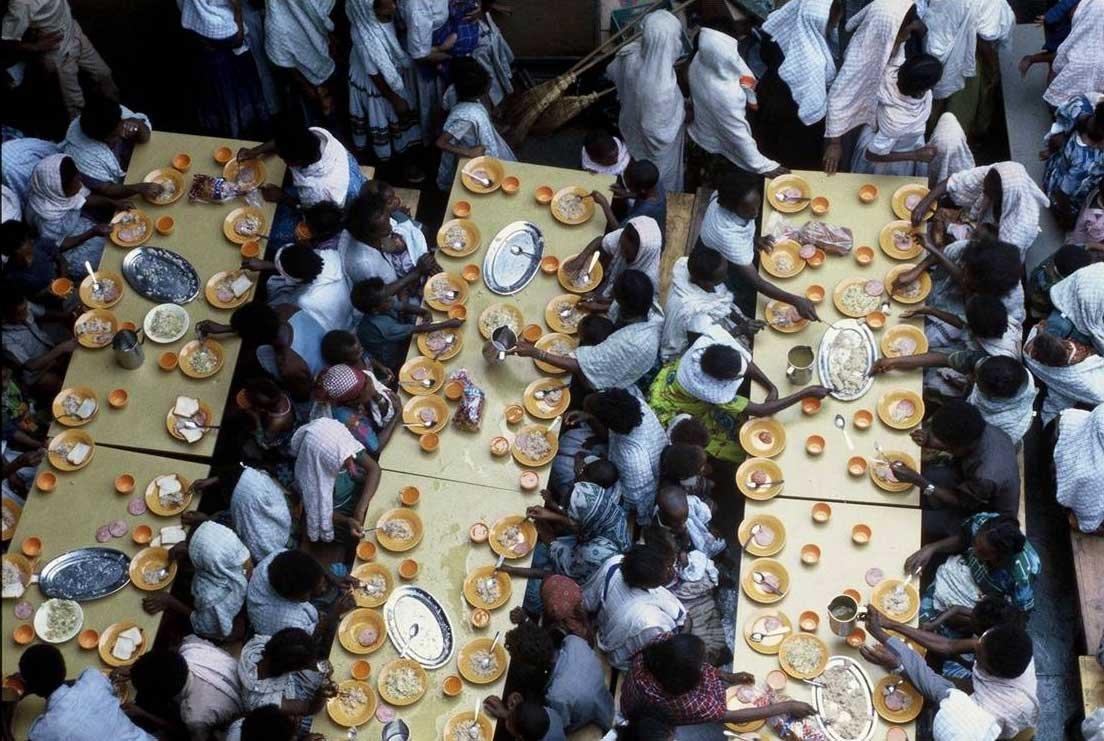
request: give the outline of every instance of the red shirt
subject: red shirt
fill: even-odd
[[[703,665],[701,680],[695,688],[681,695],[671,695],[665,691],[645,667],[642,654],[636,654],[624,685],[621,696],[621,712],[627,718],[633,718],[646,712],[672,725],[687,725],[721,721],[727,711],[726,700],[726,686],[714,667],[707,664]]]

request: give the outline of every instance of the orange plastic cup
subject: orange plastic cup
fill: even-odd
[[[817,502],[811,509],[811,514],[812,518],[815,522],[823,524],[830,519],[832,512],[830,505],[822,502]]]
[[[234,152],[227,146],[220,146],[214,150],[213,155],[215,161],[220,165],[224,165],[234,158]]]
[[[462,276],[467,282],[472,283],[479,279],[481,272],[479,267],[473,263],[463,266],[461,274]]]
[[[84,629],[78,636],[78,644],[82,649],[89,650],[96,648],[98,646],[99,636],[98,632],[93,629]]]
[[[398,569],[400,577],[407,580],[413,579],[417,576],[419,569],[419,565],[417,561],[413,559],[405,559],[400,562]]]
[[[166,236],[172,233],[175,228],[175,220],[170,216],[163,216],[158,218],[154,225],[159,234],[166,235]]]
[[[357,660],[352,664],[350,673],[353,678],[362,681],[367,679],[371,672],[371,664],[365,660]]]
[[[439,436],[435,433],[427,433],[429,434],[422,435],[419,440],[419,447],[425,452],[433,452],[438,449],[440,442]]]
[[[819,304],[824,300],[826,293],[824,287],[818,284],[812,284],[805,290],[805,296],[814,303]]]
[[[377,551],[375,544],[369,541],[362,541],[357,545],[356,554],[359,559],[365,561],[370,561],[375,558]]]
[[[806,440],[805,448],[807,453],[814,456],[818,456],[823,452],[826,445],[826,442],[823,436],[814,434],[809,436]]]
[[[444,393],[446,398],[453,401],[459,400],[463,394],[464,385],[458,381],[450,381],[444,385]]]
[[[400,499],[403,505],[408,506],[414,506],[420,501],[420,492],[418,488],[413,486],[405,486],[400,492]]]
[[[191,158],[188,154],[180,153],[174,156],[171,161],[173,168],[181,172],[187,172],[191,166]]]
[[[856,428],[863,430],[868,429],[871,425],[873,421],[873,415],[869,410],[859,409],[853,416],[853,423]]]
[[[535,491],[539,485],[539,477],[534,471],[524,471],[519,478],[519,484],[522,490],[527,491]]]
[[[177,367],[179,358],[175,352],[168,351],[161,354],[158,360],[159,367],[164,371],[172,371]]]
[[[547,204],[551,202],[554,192],[552,188],[548,186],[541,186],[535,189],[534,196],[538,203]]]
[[[810,202],[810,208],[815,215],[825,215],[829,210],[830,206],[830,202],[828,198],[821,196],[816,196]]]
[[[502,181],[501,186],[503,191],[507,194],[512,195],[516,193],[520,187],[520,180],[514,176],[507,176]]]
[[[531,343],[535,342],[542,336],[543,331],[540,325],[534,324],[529,324],[524,327],[522,331],[522,338]]]
[[[135,479],[133,475],[125,473],[116,477],[114,481],[114,487],[117,493],[127,495],[133,491],[135,484]]]
[[[814,398],[807,398],[802,400],[802,412],[807,415],[812,415],[817,413],[820,409],[822,405],[821,400]]]
[[[118,409],[125,407],[128,401],[128,393],[122,388],[111,390],[108,395],[108,402],[111,407]]]
[[[14,629],[13,634],[13,640],[19,645],[28,645],[34,638],[34,628],[29,624],[21,624]]]
[[[251,240],[242,244],[240,251],[241,256],[246,259],[258,258],[261,253],[259,241]]]
[[[872,184],[863,184],[858,191],[858,196],[861,202],[868,204],[877,199],[878,195],[878,188]]]
[[[814,565],[819,562],[821,555],[821,549],[816,544],[805,544],[800,551],[800,557],[803,564],[810,565]]]
[[[52,281],[50,285],[50,290],[53,295],[60,297],[65,297],[69,295],[73,288],[73,282],[67,278],[61,277]]]
[[[799,617],[799,626],[802,631],[807,632],[815,632],[819,625],[820,619],[818,614],[814,611],[803,611]]]
[[[859,246],[854,251],[854,259],[859,265],[866,266],[872,263],[874,256],[874,252],[872,248],[868,246]]]
[[[469,618],[472,625],[477,628],[485,628],[489,625],[490,619],[490,615],[488,611],[482,608],[475,608],[471,613]]]
[[[463,686],[460,676],[450,675],[443,680],[442,685],[442,689],[445,695],[449,697],[455,697],[459,695],[462,690]]]
[[[848,645],[853,648],[857,648],[863,645],[866,640],[866,632],[860,628],[856,628],[847,636],[846,641]]]
[[[56,486],[57,480],[56,476],[52,473],[48,471],[44,471],[39,473],[35,480],[36,486],[40,491],[46,492],[50,492],[54,490]]]
[[[137,331],[137,325],[133,322],[128,321],[124,321],[119,324],[119,329],[122,330]]]
[[[524,409],[519,405],[514,404],[509,406],[505,409],[505,415],[506,421],[510,424],[515,424],[521,421],[524,416]]]
[[[21,544],[21,550],[24,555],[32,558],[40,554],[42,549],[42,539],[32,536],[24,539]]]
[[[465,306],[461,305],[457,305],[450,308],[448,312],[449,319],[457,319],[463,321],[467,319],[467,310]]]
[[[455,217],[460,218],[467,218],[471,213],[471,204],[466,201],[458,201],[453,205],[452,212]]]
[[[859,477],[865,474],[868,466],[866,459],[861,456],[853,456],[848,460],[847,465],[848,473],[855,477]]]
[[[132,539],[136,544],[143,545],[148,544],[152,539],[152,528],[147,525],[137,525],[132,532]]]
[[[560,264],[559,259],[554,256],[547,256],[542,258],[540,266],[541,271],[546,274],[554,274],[558,271]]]
[[[872,531],[869,525],[860,523],[854,526],[852,530],[852,539],[856,544],[863,545],[869,542],[869,541],[872,536]]]

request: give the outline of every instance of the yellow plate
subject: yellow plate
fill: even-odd
[[[493,654],[497,665],[491,674],[482,675],[477,672],[473,659],[474,654],[479,651],[488,652],[493,642],[493,638],[481,637],[474,639],[461,648],[457,657],[457,663],[458,671],[465,680],[477,685],[489,684],[498,680],[505,672],[507,668],[507,653],[501,642],[496,645]]]
[[[144,630],[132,621],[120,621],[109,626],[100,633],[98,645],[98,652],[102,661],[109,666],[114,667],[130,666],[149,648],[149,641]],[[142,635],[143,640],[136,648],[130,659],[122,661],[111,655],[119,634],[133,627],[138,627]]]
[[[570,186],[557,191],[550,204],[551,213],[556,220],[566,225],[580,225],[590,220],[595,212],[595,203],[591,195],[591,191],[580,186]],[[569,217],[563,212],[563,201],[565,197],[571,195],[578,196],[581,200],[582,212],[579,216]]]
[[[894,233],[901,231],[906,231],[911,234],[918,235],[922,233],[922,228],[912,226],[910,221],[903,220],[889,222],[882,229],[879,235],[879,246],[886,255],[896,260],[912,260],[923,252],[922,245],[914,241],[908,249],[900,249],[894,242]]]
[[[463,592],[466,600],[474,607],[490,610],[496,609],[504,605],[509,601],[512,591],[512,585],[509,576],[502,571],[495,573],[495,578],[498,583],[500,595],[498,599],[492,602],[486,602],[480,598],[475,588],[477,580],[484,579],[491,576],[494,571],[494,565],[487,565],[474,569],[466,578],[463,585]]]
[[[403,408],[403,422],[407,430],[417,435],[421,435],[440,432],[448,423],[450,415],[448,406],[441,397],[433,395],[427,396],[415,396],[408,400]],[[421,409],[432,409],[435,413],[435,422],[429,427],[425,427],[424,422],[419,416]]]
[[[118,321],[116,317],[111,311],[104,309],[90,309],[79,316],[74,323],[74,335],[81,346],[90,349],[99,349],[110,345],[114,335],[118,329]],[[104,335],[106,339],[100,337],[98,341],[95,336],[76,332],[83,324],[92,319],[98,319],[111,325],[109,331]]]
[[[807,262],[797,254],[801,246],[792,240],[785,239],[776,242],[769,253],[761,253],[760,259],[762,268],[769,274],[778,278],[789,278],[797,275],[803,271]],[[782,267],[778,265],[777,260],[788,258],[791,263],[789,267]]]
[[[406,393],[417,396],[422,396],[435,393],[444,383],[446,373],[442,364],[427,357],[417,356],[409,360],[400,368],[398,377],[401,387]],[[429,387],[424,384],[427,379],[432,383]]]
[[[134,214],[138,221],[144,224],[145,230],[142,236],[129,240],[123,239],[120,235],[121,230],[127,226],[119,222],[113,223],[113,227],[110,236],[110,240],[118,246],[126,248],[131,248],[139,246],[143,244],[153,236],[154,230],[153,222],[148,215],[138,209],[131,209],[130,213]]]
[[[509,560],[521,558],[531,553],[537,542],[537,532],[534,524],[523,516],[519,515],[509,515],[500,519],[491,526],[488,542],[492,550],[498,555],[503,556]],[[522,552],[509,549],[497,539],[509,528],[514,526],[518,527],[525,539],[526,549]]]
[[[899,430],[908,430],[920,423],[923,418],[925,409],[923,399],[917,394],[908,390],[898,389],[886,393],[878,401],[876,406],[879,418],[889,427]],[[914,406],[913,415],[899,421],[894,420],[891,413],[897,403],[904,400],[912,402]]]
[[[897,189],[893,194],[891,200],[891,205],[893,213],[901,220],[911,220],[912,211],[906,206],[905,202],[909,197],[914,195],[922,199],[928,195],[929,190],[926,186],[918,184],[906,184]],[[938,207],[934,202],[930,207],[928,211],[924,216],[924,220],[931,219]]]
[[[918,613],[920,608],[920,596],[915,585],[911,583],[905,587],[904,592],[908,600],[908,606],[903,612],[894,612],[887,609],[883,604],[883,600],[888,593],[904,583],[901,579],[885,579],[877,584],[873,589],[871,596],[871,603],[876,609],[895,621],[908,624]]]
[[[785,673],[798,680],[811,679],[821,674],[826,667],[829,657],[829,649],[823,641],[811,633],[793,633],[785,639],[779,649],[778,658],[780,666]],[[787,646],[805,641],[814,644],[819,647],[821,654],[821,659],[813,670],[806,672],[798,671],[785,657]]]
[[[740,544],[744,544],[745,550],[752,555],[758,557],[772,556],[782,550],[786,541],[786,532],[785,527],[781,520],[773,515],[759,514],[746,519],[741,522],[737,533]],[[776,534],[773,542],[767,546],[761,546],[753,541],[749,542],[751,530],[756,523],[771,529]]]
[[[911,354],[922,354],[928,352],[928,341],[922,330],[910,324],[898,324],[889,328],[881,337],[880,346],[883,353],[886,357],[900,357],[904,355],[893,348],[895,343],[899,338],[910,338],[917,344]]]
[[[354,588],[352,592],[354,599],[359,607],[377,607],[384,604],[393,587],[393,578],[387,567],[376,563],[362,563],[350,571],[352,577],[361,581],[367,581],[373,576],[379,573],[385,580],[385,590],[382,596],[372,598],[360,589]]]
[[[925,271],[916,282],[919,289],[915,294],[894,293],[890,292],[890,296],[893,300],[903,304],[915,304],[924,301],[932,290],[932,281],[930,275]],[[887,273],[884,281],[888,293],[894,280],[901,274],[915,267],[915,263],[906,263],[891,268]]]
[[[561,261],[560,266],[557,271],[557,278],[561,286],[566,290],[572,293],[579,294],[586,294],[598,287],[603,278],[604,270],[600,260],[594,263],[594,267],[591,269],[590,278],[586,283],[576,283],[568,274],[566,270],[566,265],[578,255],[572,255]]]
[[[561,343],[565,343],[571,348],[569,352],[573,352],[578,346],[578,340],[573,336],[557,333],[550,333],[543,336],[535,343],[535,347],[540,350],[554,354],[563,354],[552,351],[553,345]],[[545,362],[534,359],[534,363],[538,369],[546,373],[557,375],[566,373],[565,370],[549,364]]]
[[[409,551],[418,545],[424,536],[424,527],[421,519],[416,512],[408,508],[399,507],[385,512],[377,520],[375,533],[377,542],[386,550],[397,553]],[[404,540],[398,539],[385,533],[382,525],[392,520],[404,520],[409,524],[413,532],[412,538]]]
[[[255,189],[265,182],[267,175],[265,166],[259,158],[251,159],[245,167],[251,172],[251,176],[238,183],[239,171],[242,167],[241,163],[235,158],[226,163],[223,169],[223,177],[241,190],[247,191]]]
[[[411,659],[398,658],[387,663],[380,671],[378,681],[378,690],[381,697],[390,704],[399,707],[413,704],[423,697],[428,686],[428,678],[425,671],[421,665]],[[388,692],[386,685],[386,679],[390,673],[405,667],[411,668],[420,680],[422,688],[420,692],[407,696],[395,696]]]
[[[787,569],[777,560],[770,558],[758,558],[750,564],[747,571],[741,580],[741,587],[746,596],[753,601],[763,604],[772,604],[784,598],[789,591],[790,579]],[[779,594],[763,589],[755,583],[752,574],[755,572],[763,572],[775,576],[779,581]]]
[[[3,526],[2,537],[3,542],[11,539],[21,515],[22,507],[13,499],[4,498],[1,505],[8,515]],[[9,518],[12,524],[7,524]]]
[[[338,695],[327,700],[326,709],[331,720],[336,724],[343,727],[357,727],[369,722],[374,715],[378,702],[376,692],[368,682],[354,679],[347,679],[338,683]],[[354,690],[360,690],[365,695],[365,703],[356,708],[355,712],[350,713],[342,703],[340,698],[342,693],[347,693]]]
[[[427,305],[436,310],[446,312],[453,306],[465,304],[468,298],[469,290],[467,282],[460,277],[443,272],[435,275],[427,280],[423,292],[423,297]],[[433,298],[434,287],[443,281],[458,295],[450,300]]]
[[[95,449],[95,444],[92,437],[86,431],[75,429],[69,429],[53,437],[49,444],[47,456],[51,466],[58,470],[68,472],[79,470],[88,465],[94,457]],[[78,442],[82,442],[92,448],[83,461],[78,465],[70,464],[65,456],[57,452],[59,447],[63,445],[72,445]]]
[[[523,394],[523,405],[529,414],[538,419],[553,419],[563,414],[570,404],[571,396],[569,388],[560,388],[561,396],[559,401],[554,404],[549,404],[547,398],[543,400],[536,399],[535,392],[563,386],[563,381],[555,378],[542,378],[534,381],[528,385]]]
[[[740,685],[733,685],[726,688],[726,706],[728,710],[739,710],[753,708],[754,704],[742,702],[737,695]],[[766,719],[760,719],[739,724],[729,723],[725,724],[727,728],[738,733],[750,733],[759,729],[766,723]]]
[[[473,720],[474,716],[474,711],[466,711],[457,714],[449,718],[445,725],[442,737],[443,741],[453,741],[455,734],[455,726],[460,723],[469,722]],[[481,730],[483,739],[490,740],[494,734],[492,724],[489,718],[485,712],[481,712],[476,722],[477,722]]]
[[[177,570],[177,562],[169,558],[169,551],[163,547],[151,547],[142,548],[132,559],[129,568],[129,574],[132,584],[138,589],[144,591],[158,591],[170,585],[175,577]],[[155,584],[147,584],[143,577],[143,572],[147,569],[163,569],[167,569],[167,573],[164,578]]]
[[[579,321],[588,313],[574,307],[582,300],[581,295],[573,294],[562,294],[551,299],[545,309],[544,316],[547,326],[554,332],[566,334],[574,334],[577,330]],[[570,305],[573,314],[562,318],[558,312],[566,310]]]
[[[878,476],[875,472],[881,466],[878,462],[872,459],[868,470],[871,479],[875,485],[886,491],[894,493],[901,493],[910,490],[914,484],[906,482],[889,482]],[[882,457],[891,462],[903,462],[916,472],[920,470],[914,458],[905,452],[897,451],[884,451]]]
[[[77,386],[65,389],[58,393],[53,400],[51,409],[54,419],[60,424],[67,427],[81,427],[92,421],[99,412],[99,404],[97,396],[93,390],[86,386]],[[97,403],[92,415],[85,419],[82,419],[74,414],[67,414],[62,406],[63,401],[71,395],[77,396],[82,401],[90,398]]]
[[[798,213],[810,205],[808,199],[794,202],[785,202],[779,199],[778,194],[783,188],[793,187],[800,189],[802,198],[808,198],[812,196],[811,186],[803,177],[791,174],[787,174],[772,179],[767,186],[766,194],[769,203],[776,210],[783,213]]]
[[[924,700],[923,696],[906,680],[899,685],[896,691],[908,695],[912,698],[912,702],[908,709],[894,712],[885,705],[885,689],[888,684],[897,682],[902,679],[895,675],[886,675],[877,681],[872,692],[872,698],[874,707],[879,716],[890,722],[899,724],[911,722],[917,718],[923,708]]]
[[[759,501],[768,500],[778,495],[784,489],[784,484],[772,483],[783,480],[783,473],[779,466],[771,459],[754,457],[746,459],[738,468],[736,474],[736,481],[738,488],[747,498]],[[770,485],[753,488],[749,485],[750,477],[754,472],[759,470],[764,471],[769,477]]]
[[[238,297],[227,300],[220,299],[217,294],[217,290],[220,284],[231,282],[246,272],[242,270],[234,270],[232,271],[221,271],[212,275],[205,285],[205,298],[210,305],[219,309],[234,309],[249,301],[253,295],[253,288],[251,288]],[[253,281],[254,288],[257,281]]]
[[[251,206],[244,206],[235,209],[228,213],[223,222],[223,234],[230,242],[239,245],[265,234],[267,225],[267,219],[261,210]],[[260,220],[255,230],[248,234],[239,234],[235,227],[239,221],[250,216]]]
[[[177,431],[176,424],[178,417],[172,413],[175,407],[175,402],[172,408],[171,406],[166,415],[166,428],[170,436],[178,440],[186,442],[185,438]],[[214,424],[215,420],[212,409],[204,401],[199,401],[200,412],[204,417],[204,425]],[[202,430],[205,436],[209,432],[217,432],[217,430]],[[202,441],[202,437],[197,442]]]
[[[190,505],[193,495],[190,482],[180,474],[170,473],[157,476],[146,486],[144,497],[147,509],[155,515],[167,517],[175,516],[185,511]],[[176,507],[166,507],[162,505],[158,493],[157,480],[166,476],[175,476],[178,480],[184,493],[182,504]]]
[[[368,608],[357,608],[347,613],[340,622],[337,633],[341,645],[349,652],[358,655],[366,655],[377,651],[387,639],[387,633],[383,618],[378,611]],[[367,628],[374,628],[376,632],[376,638],[374,642],[367,646],[362,645],[357,637],[360,631]]]
[[[793,308],[788,304],[778,300],[771,299],[766,302],[764,309],[764,317],[771,329],[783,333],[795,333],[801,331],[809,324],[809,320],[801,318],[789,324],[784,326],[777,324],[780,312],[786,307]]]
[[[754,612],[744,623],[742,631],[745,642],[755,652],[766,655],[776,655],[781,644],[792,631],[792,622],[781,610],[770,608]],[[751,637],[755,632],[764,633],[776,632],[781,634],[766,637],[760,642],[753,641]],[[767,629],[762,623],[769,618],[777,619],[781,624],[772,631]],[[786,628],[790,632],[780,633]]]
[[[460,329],[442,329],[427,333],[416,333],[416,341],[419,352],[427,358],[446,361],[456,356],[461,350],[463,346],[463,335]],[[451,335],[456,338],[452,344],[445,351],[438,353],[431,350],[428,343],[430,335],[435,336]]]
[[[558,450],[558,439],[556,435],[550,432],[546,426],[533,424],[520,428],[511,447],[511,451],[516,461],[523,466],[532,467],[541,467],[546,465],[554,459]],[[522,452],[517,445],[517,439],[524,435],[541,435],[542,433],[550,445],[550,451],[540,458],[531,458]]]
[[[86,306],[92,309],[107,309],[117,304],[123,298],[125,282],[123,278],[117,273],[109,271],[97,270],[96,275],[98,281],[110,280],[114,283],[118,291],[117,295],[109,301],[99,301],[94,298],[92,292],[93,281],[91,276],[86,276],[80,284],[78,291],[81,302]]]
[[[28,586],[34,573],[34,564],[27,558],[19,553],[7,553],[3,555],[3,561],[7,562],[15,566],[21,573],[24,587]],[[5,506],[12,500],[4,499]]]
[[[480,156],[470,160],[461,168],[460,178],[462,183],[467,190],[479,194],[491,193],[500,187],[505,174],[502,162],[495,158],[488,156]],[[491,180],[490,185],[484,185],[477,182],[471,177],[471,173],[477,173],[481,170],[483,175]]]
[[[462,257],[472,254],[481,246],[481,234],[475,223],[469,219],[453,219],[443,223],[437,234],[437,247],[445,254],[452,257]],[[451,227],[459,227],[464,234],[462,246],[458,249],[451,246],[446,236]]]
[[[484,339],[490,339],[493,332],[501,326],[510,326],[516,336],[520,338],[524,322],[523,314],[516,306],[504,303],[495,303],[486,307],[480,314],[478,321],[479,330]],[[510,315],[513,321],[512,327],[507,321],[491,325],[491,313],[497,310],[502,311]]]
[[[861,311],[845,307],[842,300],[845,292],[853,285],[864,286],[870,279],[858,277],[851,277],[841,280],[835,287],[832,294],[833,302],[838,311],[845,316],[856,318],[860,318],[865,316],[871,312],[879,309],[883,301],[884,292],[878,297],[870,297],[872,308],[867,311]]]
[[[170,197],[145,198],[149,203],[162,206],[174,203],[184,196],[186,192],[186,188],[184,175],[175,169],[170,167],[156,169],[147,174],[142,181],[148,183],[162,183],[166,181],[171,181],[176,189]]]
[[[786,443],[786,433],[783,425],[773,418],[766,417],[751,419],[744,423],[739,432],[739,438],[742,446],[749,455],[767,458],[772,458],[782,452]],[[764,432],[772,438],[769,442],[763,442],[757,437]]]
[[[219,343],[211,339],[207,339],[202,342],[195,340],[189,341],[180,349],[178,366],[182,373],[191,378],[200,379],[209,378],[220,371],[224,364],[224,350]],[[204,346],[215,358],[215,364],[209,371],[199,371],[192,366],[195,354]]]

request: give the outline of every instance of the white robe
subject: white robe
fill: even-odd
[[[1008,38],[1015,23],[1015,14],[1005,0],[934,0],[924,15],[924,21],[928,29],[925,39],[926,51],[944,64],[941,78],[932,91],[934,99],[941,100],[964,88],[967,80],[976,75],[976,48],[978,38],[993,42],[1003,42]]]
[[[992,212],[990,203],[983,190],[984,179],[992,167],[1000,176],[1002,187],[1001,215],[998,232],[998,238],[1019,248],[1022,262],[1040,230],[1039,221],[1041,209],[1049,206],[1049,200],[1020,163],[1014,162],[1000,162],[989,166],[980,166],[951,175],[947,183],[947,193],[954,203],[963,209],[970,220],[979,223],[989,219]]]
[[[867,158],[867,150],[883,155],[895,152],[913,151],[923,146],[926,123],[931,113],[932,95],[929,90],[918,98],[903,94],[898,87],[898,73],[905,60],[902,47],[885,69],[878,93],[878,100],[874,124],[864,125],[854,152],[851,169],[855,173],[904,176],[924,176],[927,171],[926,163],[915,161],[887,162],[876,162]]]
[[[966,136],[954,113],[946,112],[940,116],[928,142],[937,151],[934,157],[928,164],[928,187],[932,188],[959,171],[975,168],[976,164]]]
[[[1054,449],[1054,459],[1057,484],[1056,491],[1057,501],[1074,512],[1077,518],[1079,529],[1084,532],[1095,532],[1104,521],[1104,404],[1099,404],[1091,413],[1083,410],[1071,409],[1064,411],[1059,418],[1057,442]]]
[[[335,61],[330,57],[329,38],[335,27],[330,16],[336,0],[266,0],[265,33],[265,50],[274,65],[299,71],[310,84],[317,86],[325,82],[335,71]]]
[[[827,38],[827,25],[833,0],[791,0],[769,14],[762,28],[769,33],[784,54],[784,60],[778,71],[779,75],[787,84],[798,107],[798,117],[807,127],[825,118],[827,111],[828,91],[837,73],[835,60]]]
[[[660,353],[661,363],[667,364],[683,353],[688,347],[687,333],[691,320],[704,314],[716,322],[723,320],[733,311],[733,294],[722,282],[711,291],[706,291],[691,281],[687,265],[689,257],[681,257],[673,266],[670,290],[664,310],[665,318],[661,340]]]
[[[1104,34],[1104,0],[1082,0],[1073,12],[1071,32],[1058,48],[1051,68],[1053,77],[1043,96],[1044,100],[1051,105],[1057,107],[1080,95],[1092,92],[1104,92]]]

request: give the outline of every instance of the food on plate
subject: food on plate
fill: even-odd
[[[907,195],[904,200],[904,205],[907,210],[912,211],[922,201],[922,196],[914,193],[913,194]]]
[[[791,186],[791,187],[782,188],[777,192],[776,196],[781,202],[791,201],[795,201],[803,198],[803,193],[800,188]]]
[[[888,483],[899,483],[899,481],[893,472],[891,465],[885,461],[881,460],[874,461],[873,472],[878,479]]]
[[[914,354],[918,346],[917,341],[912,337],[905,335],[894,338],[890,343],[890,347],[894,354],[901,356],[908,356]]]
[[[112,340],[114,333],[111,322],[95,315],[90,315],[75,325],[74,330],[78,338],[83,338],[95,345],[100,346],[105,345]]]
[[[887,686],[883,698],[886,708],[895,713],[907,712],[912,706],[914,700],[911,694],[901,690],[899,686]]]
[[[865,572],[865,581],[870,587],[874,587],[884,579],[884,574],[883,570],[877,567],[872,567]]]
[[[911,600],[907,590],[895,588],[887,590],[883,596],[879,607],[885,612],[892,615],[900,615],[908,612],[911,605]]]
[[[866,688],[847,666],[833,666],[826,669],[820,679],[824,685],[821,707],[821,719],[830,727],[838,739],[862,739],[871,721],[869,696]]]
[[[916,411],[915,403],[908,399],[901,399],[892,406],[889,411],[891,420],[896,423],[903,423],[912,418]]]
[[[577,302],[565,299],[553,302],[552,310],[558,318],[559,323],[563,326],[566,331],[572,332],[576,330],[578,324],[586,313],[578,309]]]
[[[176,474],[169,474],[157,477],[154,481],[160,505],[165,509],[175,509],[183,506],[186,495],[180,480]]]
[[[922,282],[918,279],[913,281],[905,283],[897,281],[893,288],[893,295],[905,299],[914,299],[919,297],[923,290]]]
[[[418,418],[426,427],[432,427],[438,420],[437,411],[431,407],[423,407],[417,411]]]
[[[863,316],[878,309],[880,305],[881,293],[871,294],[867,292],[865,284],[856,282],[846,287],[840,295],[839,303],[847,313]]]
[[[185,396],[178,396],[173,411],[173,426],[176,432],[188,442],[192,444],[204,436],[205,427],[208,423],[207,415],[201,410],[197,399]]]
[[[567,193],[559,198],[559,208],[563,217],[568,220],[573,220],[581,218],[585,215],[585,205],[582,197],[573,193]]]
[[[215,285],[214,290],[215,295],[218,300],[224,303],[228,303],[238,299],[248,291],[252,286],[252,281],[244,274],[240,272],[230,272]]]
[[[759,522],[759,529],[752,537],[754,544],[764,548],[772,545],[776,538],[776,534],[773,528],[765,524]]]
[[[62,442],[52,446],[51,450],[57,456],[61,457],[73,466],[79,466],[85,461],[92,450],[91,446],[83,442],[77,441],[72,442]]]
[[[903,252],[911,250],[915,245],[918,238],[913,234],[906,230],[898,230],[893,232],[892,239],[894,247]]]
[[[133,211],[126,211],[119,215],[114,222],[117,226],[116,236],[120,241],[127,242],[133,242],[144,238],[148,233],[148,226],[138,213]]]
[[[240,164],[237,170],[235,181],[239,186],[249,186],[257,177],[257,171],[253,166],[246,164]]]
[[[70,636],[79,628],[82,621],[82,612],[78,604],[72,600],[62,599],[49,599],[42,605],[46,612],[45,626],[43,632],[43,638],[48,641],[53,642],[64,640]]]
[[[113,279],[109,278],[98,277],[96,282],[92,283],[90,290],[90,296],[93,302],[103,304],[108,304],[118,298],[121,293],[121,288]]]
[[[423,682],[414,669],[408,666],[401,666],[388,671],[384,679],[384,686],[388,695],[396,699],[412,698],[421,694],[424,690]]]
[[[144,641],[142,634],[139,628],[132,626],[118,635],[112,648],[111,655],[115,658],[121,661],[129,661]]]
[[[467,240],[467,234],[464,228],[457,224],[454,224],[446,230],[445,237],[445,243],[447,247],[456,250],[462,249],[466,246]]]
[[[883,282],[878,280],[867,280],[863,287],[864,291],[868,296],[875,297],[880,297],[884,291],[885,287]]]
[[[379,637],[379,632],[377,628],[373,626],[366,626],[358,631],[356,635],[356,639],[359,644],[364,647],[369,647],[375,644]]]
[[[550,409],[555,408],[561,401],[564,393],[563,389],[553,389],[545,392],[544,397],[538,401],[539,404]]]
[[[790,255],[785,252],[780,252],[772,255],[772,259],[775,269],[779,272],[788,272],[792,270],[796,264]]]
[[[866,383],[869,360],[869,353],[861,335],[856,332],[841,332],[833,341],[828,350],[828,386],[836,391],[845,395],[857,394]]]
[[[447,278],[443,276],[431,282],[430,287],[430,298],[440,303],[446,304],[455,301],[458,297],[458,292]]]
[[[781,658],[796,672],[800,674],[810,674],[819,666],[824,657],[824,651],[820,644],[815,641],[803,639],[799,640],[791,640],[784,645]]]
[[[502,597],[501,586],[497,578],[493,574],[476,580],[474,586],[476,594],[481,601],[486,604],[494,604]]]
[[[756,435],[758,442],[764,446],[771,446],[774,442],[774,437],[772,433],[766,430],[762,430]]]
[[[528,543],[524,533],[517,525],[511,525],[503,530],[497,537],[495,541],[506,550],[512,552],[528,552]]]
[[[355,685],[338,688],[337,699],[344,713],[349,716],[353,717],[360,713],[364,707],[369,703],[369,698],[366,692],[360,687]]]
[[[537,432],[524,432],[518,435],[515,440],[515,446],[521,452],[523,456],[531,460],[540,460],[548,456],[552,452],[552,447],[543,431]]]
[[[25,589],[23,573],[15,563],[5,558],[3,562],[2,580],[3,598],[18,598],[24,593]]]
[[[97,407],[95,399],[88,397],[83,397],[75,393],[69,393],[61,402],[61,406],[63,410],[64,416],[74,416],[84,420],[92,416],[95,412]]]
[[[415,538],[415,531],[412,525],[408,520],[398,517],[392,517],[383,523],[379,528],[385,535],[394,540],[403,541],[407,541]]]
[[[752,471],[749,477],[750,482],[756,485],[757,487],[764,486],[770,483],[771,479],[768,473],[761,469],[757,469]]]
[[[499,662],[496,654],[486,650],[479,650],[472,653],[469,662],[470,671],[476,676],[482,678],[492,677],[497,674],[499,667]]]
[[[14,528],[18,521],[18,514],[6,507],[4,507],[0,512],[2,516],[3,531],[9,532]]]
[[[157,307],[154,312],[149,328],[151,333],[159,338],[177,338],[186,330],[187,316],[174,305]]]
[[[481,725],[475,720],[462,720],[452,724],[451,728],[452,732],[451,737],[445,741],[487,741],[484,736],[483,729]]]
[[[142,570],[141,575],[144,585],[153,586],[160,584],[167,576],[165,572],[165,567],[155,564],[145,566]]]
[[[189,355],[188,362],[193,372],[199,375],[205,375],[213,372],[217,369],[219,362],[219,356],[206,345],[202,343],[196,350]]]
[[[480,318],[481,328],[486,334],[490,334],[504,325],[516,334],[520,331],[520,325],[517,314],[502,304],[497,304],[488,308]]]
[[[360,580],[356,589],[370,599],[379,599],[385,594],[387,587],[386,579],[383,574],[377,572],[372,574],[367,580]]]
[[[238,218],[233,225],[233,230],[237,235],[245,237],[251,237],[256,235],[259,231],[262,225],[262,220],[256,216],[249,213]]]
[[[786,303],[776,302],[772,311],[772,326],[779,328],[787,328],[804,321],[795,307]]]
[[[573,345],[568,341],[561,338],[557,338],[545,348],[545,351],[551,354],[569,357],[575,357],[575,352]]]
[[[433,353],[440,353],[446,350],[454,342],[452,332],[448,330],[436,330],[426,335],[426,347]]]

